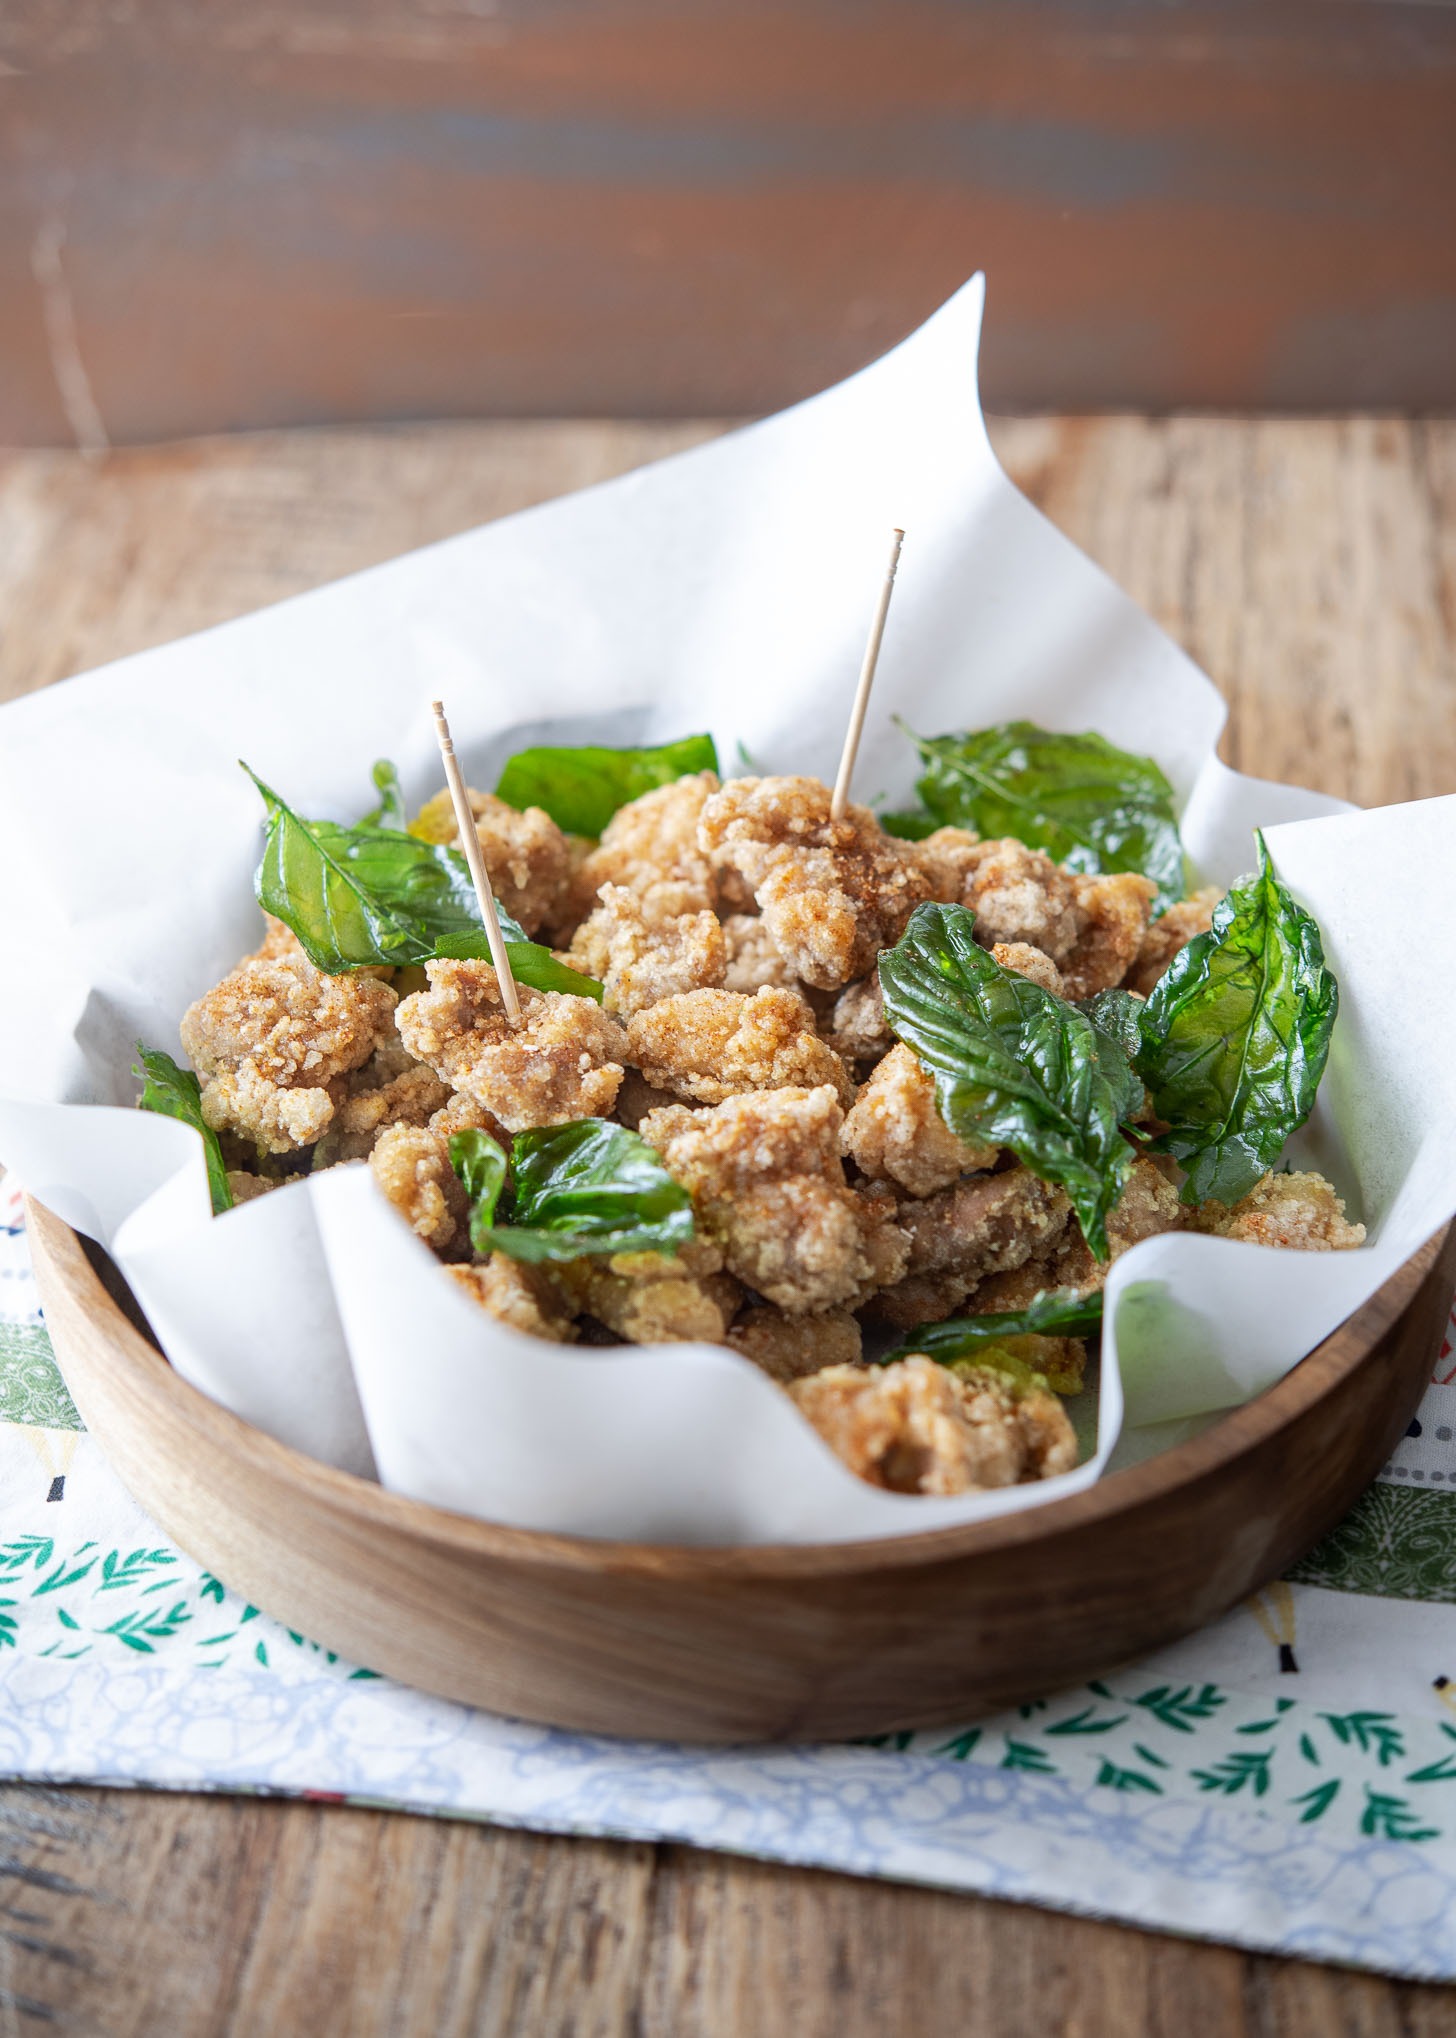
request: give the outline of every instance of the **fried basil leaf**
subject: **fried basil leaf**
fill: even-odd
[[[916,789],[934,824],[968,827],[988,838],[1012,836],[1080,873],[1140,872],[1152,879],[1158,888],[1155,913],[1184,897],[1183,855],[1169,782],[1154,760],[1122,751],[1095,733],[1069,734],[1045,730],[1030,722],[1016,721],[981,730],[926,739],[912,735],[926,769]]]
[[[568,1261],[587,1256],[642,1252],[673,1254],[695,1236],[691,1197],[667,1172],[655,1150],[632,1131],[604,1119],[586,1119],[518,1133],[513,1141],[508,1222],[494,1222],[499,1182],[492,1183],[491,1163],[472,1148],[456,1153],[466,1134],[451,1139],[451,1158],[473,1200],[481,1194],[481,1205],[472,1208],[471,1237],[478,1252],[499,1251],[521,1261]]]
[[[983,1348],[1013,1337],[1029,1335],[1084,1338],[1101,1330],[1104,1298],[1099,1290],[1086,1296],[1071,1288],[1041,1290],[1024,1309],[954,1318],[919,1327],[878,1362],[887,1365],[919,1352],[941,1363],[976,1357]]]
[[[1076,1008],[1086,1016],[1098,1037],[1099,1064],[1117,1099],[1119,1118],[1125,1125],[1142,1110],[1145,1099],[1145,1087],[1134,1068],[1142,1044],[1141,1003],[1127,991],[1113,987],[1078,1002]]]
[[[1118,1129],[1122,1098],[1103,1072],[1098,1033],[1078,1009],[999,964],[973,940],[974,914],[958,906],[918,906],[900,942],[880,957],[879,972],[888,1023],[933,1075],[940,1115],[963,1141],[1009,1146],[1033,1172],[1067,1190],[1091,1251],[1101,1260],[1108,1256],[1105,1222],[1126,1181],[1134,1153]]]
[[[1275,1163],[1286,1140],[1309,1116],[1326,1062],[1338,1006],[1338,984],[1325,963],[1319,927],[1276,876],[1262,835],[1258,835],[1259,870],[1234,885],[1216,910],[1210,930],[1194,938],[1178,953],[1142,1008],[1138,1070],[1149,1088],[1156,1113],[1170,1128],[1154,1145],[1174,1155],[1188,1171],[1182,1200],[1236,1202]]]
[[[518,753],[507,762],[495,791],[498,797],[519,810],[533,805],[544,809],[566,833],[598,838],[619,808],[647,792],[704,769],[718,771],[718,757],[712,736],[704,734],[649,748],[535,746]]]
[[[359,826],[404,831],[407,825],[407,816],[397,769],[390,759],[380,759],[373,765],[371,776],[376,789],[380,795],[379,803],[361,818]]]
[[[254,879],[259,904],[290,928],[314,965],[330,975],[381,964],[404,966],[443,956],[488,958],[489,952],[468,867],[458,852],[389,827],[355,826],[303,819],[249,770],[267,808],[267,831],[263,857]],[[497,907],[516,980],[530,987],[601,998],[597,982],[558,963],[549,949],[527,940],[517,922]]]
[[[492,1136],[480,1129],[468,1128],[451,1136],[449,1150],[452,1166],[470,1198],[470,1227],[472,1242],[479,1251],[489,1251],[489,1233],[501,1195],[507,1183],[508,1163],[504,1150]]]
[[[194,1072],[181,1068],[165,1051],[151,1051],[136,1043],[141,1065],[131,1072],[144,1083],[139,1108],[179,1120],[197,1130],[202,1137],[212,1209],[215,1215],[235,1207],[218,1135],[202,1116],[200,1083]]]

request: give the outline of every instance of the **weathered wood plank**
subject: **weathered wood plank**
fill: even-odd
[[[747,414],[804,394],[876,355],[980,266],[993,280],[984,380],[994,403],[1031,407],[1454,405],[1456,390],[1456,13],[1410,0],[1117,0],[921,0],[822,1],[563,0],[523,9],[380,0],[118,9],[97,0],[15,0],[0,24],[0,443],[135,442],[219,429],[428,414]]]

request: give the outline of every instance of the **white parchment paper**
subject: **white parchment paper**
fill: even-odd
[[[901,1533],[1037,1504],[1095,1479],[1123,1433],[1233,1406],[1288,1370],[1456,1209],[1456,1080],[1444,1039],[1456,1001],[1456,798],[1357,815],[1334,799],[1233,775],[1214,756],[1224,705],[1190,660],[1013,489],[990,453],[974,385],[983,288],[977,279],[893,354],[811,402],[706,447],[31,697],[0,711],[0,852],[11,881],[1,906],[0,1155],[45,1202],[114,1253],[179,1373],[276,1437],[416,1497],[512,1524],[601,1536],[706,1542],[843,1539]],[[743,743],[759,768],[832,774],[891,525],[909,532],[855,790],[906,798],[915,762],[891,715],[932,733],[1021,715],[1152,753],[1178,788],[1188,852],[1204,878],[1226,882],[1253,863],[1251,828],[1264,825],[1280,872],[1320,920],[1344,998],[1321,1105],[1296,1147],[1332,1175],[1371,1230],[1363,1251],[1305,1256],[1183,1235],[1146,1241],[1112,1271],[1095,1452],[1076,1472],[1032,1488],[946,1500],[886,1495],[853,1479],[764,1376],[733,1354],[703,1345],[582,1351],[534,1343],[486,1317],[456,1291],[358,1168],[331,1170],[212,1220],[196,1135],[131,1109],[134,1042],[177,1050],[180,1013],[259,938],[250,885],[261,818],[240,754],[304,812],[352,819],[370,802],[369,763],[390,754],[416,803],[440,782],[427,701],[443,694],[471,781],[489,787],[506,756],[529,741],[655,741],[710,727],[727,765]]]

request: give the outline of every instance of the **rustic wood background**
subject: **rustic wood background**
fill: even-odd
[[[104,2038],[617,2038],[887,2038],[1445,2038],[1456,2024],[1453,1994],[990,1901],[657,1846],[564,1839],[338,1806],[0,1784],[0,2034],[104,2034]],[[1118,418],[993,420],[993,438],[1014,479],[1207,666],[1230,700],[1229,762],[1371,804],[1456,791],[1456,423]],[[707,437],[712,425],[505,423],[270,435],[88,460],[63,452],[0,453],[0,701]]]
[[[991,403],[1017,407],[1456,408],[1456,8],[1414,0],[135,0],[10,0],[0,13],[0,443],[100,446],[248,427],[447,415],[681,416],[762,412],[872,359],[980,267],[992,282],[984,383]]]

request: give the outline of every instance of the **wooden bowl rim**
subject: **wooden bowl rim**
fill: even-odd
[[[93,1316],[103,1320],[115,1346],[131,1361],[147,1399],[201,1432],[205,1441],[230,1456],[250,1457],[255,1470],[312,1502],[342,1509],[366,1528],[421,1537],[484,1560],[643,1578],[672,1574],[675,1580],[725,1584],[915,1568],[1007,1551],[1057,1534],[1088,1529],[1114,1514],[1150,1503],[1174,1488],[1204,1480],[1290,1425],[1368,1357],[1371,1347],[1409,1305],[1454,1225],[1439,1230],[1370,1297],[1280,1381],[1191,1440],[1105,1478],[1085,1490],[1017,1514],[898,1536],[834,1543],[726,1545],[643,1544],[509,1527],[421,1502],[325,1464],[267,1435],[184,1381],[157,1348],[137,1330],[102,1283],[72,1228],[27,1193],[24,1207],[32,1252]]]

